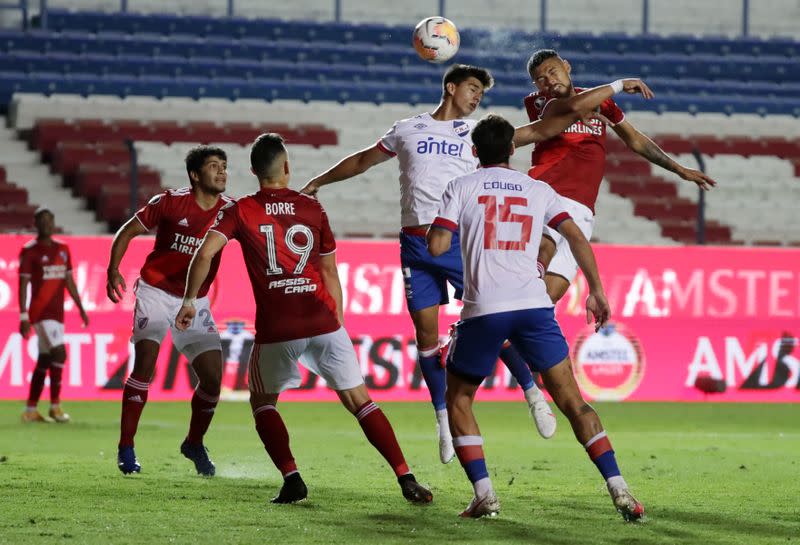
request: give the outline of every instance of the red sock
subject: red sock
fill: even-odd
[[[33,370],[27,403],[27,408],[35,408],[37,405],[43,389],[45,380],[47,373],[47,367],[40,367],[37,363],[37,367]]]
[[[191,408],[192,412],[189,430],[186,440],[191,443],[202,444],[203,438],[209,427],[219,400],[219,396],[211,396],[202,391],[198,386],[195,391],[191,401]]]
[[[409,473],[409,469],[390,423],[382,411],[374,402],[370,400],[360,407],[355,415],[365,434],[370,443],[377,449],[390,465],[398,477]]]
[[[139,420],[145,404],[147,400],[149,384],[147,380],[132,374],[126,381],[123,391],[119,447],[134,446],[134,437],[136,433]]]
[[[254,410],[253,415],[255,419],[257,431],[267,452],[275,465],[284,477],[298,470],[289,445],[289,435],[280,414],[274,405],[265,405]]]
[[[64,362],[59,362],[53,361],[49,369],[50,383],[50,396],[51,404],[55,405],[60,403],[60,397],[62,378],[64,367]]]

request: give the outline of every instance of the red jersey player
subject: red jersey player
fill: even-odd
[[[64,345],[64,289],[66,288],[79,310],[84,326],[88,325],[89,319],[83,307],[73,278],[70,251],[66,244],[51,237],[55,226],[53,213],[45,207],[39,207],[34,215],[38,238],[25,244],[20,253],[19,280],[20,333],[27,338],[32,326],[38,337],[38,353],[37,364],[32,374],[26,409],[22,416],[22,422],[48,422],[54,420],[61,423],[69,422],[69,415],[64,412],[60,405],[61,380],[66,359],[66,351]],[[49,369],[51,406],[48,420],[38,412],[37,406]],[[31,302],[27,302],[29,284],[31,288]]]
[[[147,258],[134,288],[136,295],[132,339],[135,349],[134,367],[125,384],[123,392],[120,437],[118,448],[118,467],[123,474],[138,473],[142,469],[134,453],[134,438],[142,411],[147,399],[148,387],[154,372],[161,342],[172,323],[172,318],[180,307],[188,265],[221,207],[232,201],[223,195],[227,180],[225,151],[217,147],[199,146],[189,151],[185,160],[191,186],[166,192],[155,196],[118,231],[113,241],[108,268],[107,295],[113,303],[119,302],[127,288],[118,268],[131,240],[135,237],[156,229],[155,247]],[[213,261],[210,273],[198,292],[198,317],[188,330],[178,331],[172,327],[172,343],[189,361],[200,380],[191,401],[192,413],[188,435],[180,447],[181,453],[194,462],[197,473],[213,477],[215,469],[203,444],[203,438],[209,426],[219,399],[222,369],[221,343],[206,294],[220,264],[218,258]]]
[[[594,208],[600,184],[604,173],[606,152],[605,148],[606,126],[599,118],[586,123],[578,121],[554,138],[536,144],[532,154],[532,167],[529,172],[530,177],[547,182],[562,196],[566,208],[587,239],[591,238],[594,222]],[[571,78],[571,65],[553,50],[546,49],[535,52],[528,61],[528,71],[538,91],[526,97],[524,103],[530,120],[535,121],[541,118],[553,99],[572,97],[583,90],[573,86]],[[621,110],[610,97],[600,106],[600,113],[609,121],[612,128],[628,147],[652,163],[673,172],[707,190],[717,183],[698,170],[687,168],[674,161],[656,144],[627,121]],[[577,263],[570,251],[567,243],[557,231],[546,227],[545,232],[556,244],[541,253],[540,259],[547,269],[545,281],[552,300],[556,302],[565,294],[578,269]]]
[[[210,229],[189,268],[183,305],[175,318],[175,326],[183,331],[192,324],[198,311],[196,297],[214,261],[226,243],[235,238],[240,242],[256,303],[256,337],[249,364],[249,386],[256,429],[270,457],[285,479],[273,503],[293,503],[307,498],[307,489],[290,450],[288,433],[276,406],[281,391],[301,385],[296,361],[302,356],[304,364],[335,390],[344,406],[355,416],[371,444],[382,454],[395,472],[404,497],[413,503],[429,503],[432,499],[431,492],[417,483],[406,462],[390,423],[381,410],[369,397],[352,343],[343,325],[342,293],[335,260],[335,241],[324,210],[317,200],[288,188],[289,166],[287,151],[280,135],[269,133],[257,138],[251,149],[251,170],[259,179],[260,190],[220,210],[217,223]]]

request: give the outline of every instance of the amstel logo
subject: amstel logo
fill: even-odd
[[[578,384],[587,395],[595,400],[610,401],[624,400],[639,386],[644,375],[645,365],[645,355],[639,340],[621,323],[609,323],[596,333],[591,325],[579,333],[573,344],[572,359]]]

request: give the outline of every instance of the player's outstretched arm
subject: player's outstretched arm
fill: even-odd
[[[675,161],[667,154],[657,144],[627,121],[623,121],[612,128],[629,148],[652,163],[677,174],[683,179],[694,183],[704,190],[708,190],[717,185],[716,181],[699,170],[688,168]]]
[[[647,85],[641,80],[636,78],[618,80],[609,84],[586,90],[570,98],[552,100],[545,108],[541,119],[517,128],[514,137],[514,144],[518,147],[543,141],[559,134],[577,120],[584,118],[597,108],[606,100],[615,94],[621,92],[632,94],[640,94],[646,99],[652,99],[654,95]]]
[[[136,237],[147,232],[147,230],[138,218],[134,216],[125,223],[116,233],[112,243],[107,271],[107,284],[106,288],[108,297],[113,303],[117,303],[121,300],[126,289],[126,285],[123,277],[119,272],[119,266],[126,252],[131,240]]]
[[[570,249],[586,279],[589,287],[590,293],[586,301],[587,317],[587,325],[594,316],[595,330],[597,330],[605,324],[609,318],[610,310],[599,275],[595,258],[589,243],[575,222],[569,218],[560,224],[558,228],[559,233],[567,239]]]
[[[89,326],[89,318],[83,306],[76,284],[75,284],[73,275],[70,271],[66,277],[66,288],[76,305],[79,311],[84,327]]]
[[[335,165],[323,173],[310,180],[299,192],[314,196],[322,186],[348,179],[361,174],[376,165],[389,160],[392,156],[381,150],[377,144],[353,154],[341,160]]]
[[[194,302],[203,283],[206,279],[210,270],[211,262],[215,255],[219,253],[228,242],[225,236],[215,231],[208,231],[202,243],[193,256],[188,269],[184,295],[182,305],[175,319],[175,326],[180,330],[186,331],[191,325],[196,313]]]
[[[23,338],[27,338],[30,332],[31,325],[28,313],[28,304],[27,300],[28,292],[28,287],[30,283],[30,276],[21,274],[20,273],[19,280],[18,298],[20,313],[20,322],[19,331]]]
[[[343,295],[334,252],[326,255],[321,256],[320,263],[321,275],[323,283],[326,289],[331,295],[336,303],[337,313],[339,319],[340,325],[344,325],[343,302]]]
[[[450,249],[452,242],[452,232],[448,229],[435,226],[428,227],[428,230],[426,236],[427,245],[429,253],[434,257],[438,257],[446,252]]]

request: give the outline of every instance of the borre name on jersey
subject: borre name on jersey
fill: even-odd
[[[471,133],[476,121],[468,119],[442,121],[434,120],[428,112],[411,118],[398,121],[377,143],[378,148],[392,157],[398,156],[400,170],[401,210],[401,227],[430,224],[436,216],[439,201],[449,179],[474,171],[479,163],[472,153]]]

